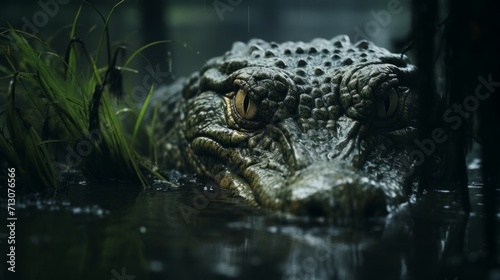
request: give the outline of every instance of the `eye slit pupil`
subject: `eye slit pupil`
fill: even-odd
[[[245,113],[247,113],[249,108],[250,102],[248,94],[247,96],[246,94],[244,100],[243,104],[243,108]]]
[[[257,113],[257,107],[253,100],[252,99],[249,94],[248,94],[243,90],[240,89],[236,94],[233,99],[233,108],[236,110],[237,116],[247,120],[253,120],[255,117]]]
[[[390,108],[390,98],[389,96],[385,99],[384,103],[386,114],[389,112]]]
[[[397,110],[399,105],[399,99],[398,92],[394,89],[392,89],[385,97],[381,102],[379,101],[377,109],[377,113],[376,113],[379,118],[384,119],[391,117]]]

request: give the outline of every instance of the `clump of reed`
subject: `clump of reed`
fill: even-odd
[[[80,6],[71,29],[68,46],[64,54],[59,54],[45,41],[35,36],[13,28],[9,28],[0,33],[2,42],[3,61],[0,65],[0,70],[4,75],[4,81],[10,80],[8,87],[0,96],[5,100],[3,107],[0,101],[0,168],[15,167],[18,182],[31,191],[56,190],[60,188],[63,174],[75,169],[87,178],[96,180],[111,179],[139,182],[147,186],[147,176],[163,179],[150,162],[140,155],[139,148],[143,144],[152,147],[152,140],[142,144],[143,139],[151,139],[151,133],[145,130],[145,116],[153,90],[152,85],[141,107],[130,101],[123,86],[123,77],[133,71],[127,68],[128,64],[145,48],[158,42],[150,44],[132,53],[125,61],[121,59],[124,55],[124,46],[117,46],[113,51],[110,45],[107,28],[110,17],[116,5],[106,18],[100,14],[104,22],[104,26],[97,51],[91,55],[87,50],[84,43],[77,36],[76,28],[83,6]],[[108,52],[107,65],[98,67],[99,57],[103,49]],[[126,122],[117,112],[127,112]]]

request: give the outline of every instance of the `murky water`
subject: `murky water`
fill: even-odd
[[[418,203],[404,206],[398,211],[386,218],[350,225],[328,221],[300,219],[271,213],[246,205],[243,200],[208,190],[191,178],[178,179],[185,187],[177,189],[159,187],[140,192],[136,186],[122,185],[95,185],[75,184],[65,192],[52,199],[36,197],[24,198],[18,202],[16,236],[16,279],[113,279],[117,280],[168,279],[436,279],[453,278],[458,275],[466,278],[483,279],[488,272],[494,280],[500,273],[483,269],[480,261],[485,249],[477,166],[470,160],[471,183],[470,187],[473,209],[470,217],[461,213],[459,200],[454,192],[444,191],[429,192]],[[3,279],[11,279],[13,274],[5,270],[5,243],[2,239],[2,253],[0,257]]]

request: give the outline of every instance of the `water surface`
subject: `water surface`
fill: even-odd
[[[445,190],[430,191],[415,203],[407,203],[388,217],[353,224],[343,221],[309,220],[273,213],[247,205],[242,199],[219,192],[195,178],[174,176],[181,188],[169,188],[161,184],[143,191],[137,186],[122,183],[92,184],[77,181],[65,191],[52,198],[34,196],[19,198],[17,209],[17,253],[16,279],[105,279],[126,280],[159,279],[436,279],[453,278],[458,275],[466,279],[481,279],[489,272],[493,277],[500,275],[482,268],[482,260],[485,250],[479,172],[476,159],[469,163],[471,178],[470,187],[473,211],[468,217],[463,213],[456,193]],[[13,275],[2,269],[4,280]],[[0,260],[5,264],[5,254],[1,253]]]

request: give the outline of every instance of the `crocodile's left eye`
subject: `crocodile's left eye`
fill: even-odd
[[[233,100],[234,100],[234,105],[237,112],[241,117],[247,120],[251,120],[255,118],[257,114],[257,107],[255,103],[254,102],[244,90],[240,89],[236,94]]]
[[[391,91],[384,100],[383,102],[378,105],[377,112],[377,117],[381,119],[385,119],[392,116],[396,111],[398,107],[399,103],[399,97],[397,91],[393,88]]]

